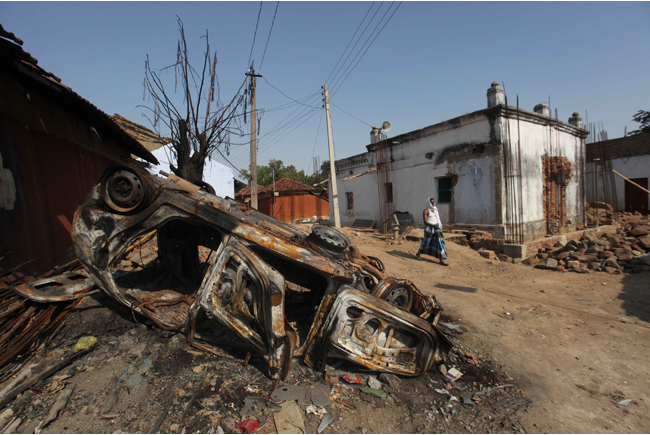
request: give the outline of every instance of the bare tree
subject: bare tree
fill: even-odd
[[[170,133],[172,143],[170,160],[173,173],[195,184],[202,184],[205,161],[215,150],[222,154],[229,151],[231,133],[237,136],[244,136],[243,124],[246,111],[246,91],[242,92],[246,83],[245,80],[228,104],[224,104],[220,97],[220,87],[216,70],[217,62],[217,53],[211,54],[207,30],[204,37],[206,46],[201,74],[190,65],[188,51],[182,20],[178,18],[180,37],[178,42],[176,63],[156,71],[151,68],[148,55],[145,64],[145,77],[144,81],[145,95],[154,107],[144,106],[150,113],[144,116],[149,120],[158,134],[162,136],[160,127],[164,126]],[[174,91],[172,95],[166,90],[161,77],[162,71],[174,69]],[[182,103],[175,105],[179,93],[182,93]]]

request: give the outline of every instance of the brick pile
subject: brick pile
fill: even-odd
[[[650,271],[650,224],[641,222],[637,223],[628,223],[614,232],[586,231],[580,240],[571,240],[563,246],[559,243],[553,248],[543,248],[534,256],[526,259],[521,263],[542,269],[557,270],[567,270],[582,273],[588,273],[592,271],[603,271],[609,273],[637,273]]]

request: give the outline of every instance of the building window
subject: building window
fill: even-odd
[[[437,203],[450,203],[452,196],[452,177],[448,177],[444,178],[438,178],[438,198]]]
[[[346,192],[347,202],[347,209],[350,210],[354,210],[353,192]]]
[[[385,186],[386,199],[386,203],[393,203],[393,184],[391,183],[386,183]]]

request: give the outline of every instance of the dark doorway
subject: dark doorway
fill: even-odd
[[[625,212],[639,212],[643,214],[648,214],[648,193],[638,187],[627,181],[625,181]],[[648,178],[638,178],[630,180],[646,189],[648,188]]]

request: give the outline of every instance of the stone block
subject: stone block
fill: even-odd
[[[497,259],[497,256],[495,252],[494,251],[486,250],[478,251],[478,253],[484,258],[492,260]]]
[[[576,260],[572,260],[567,262],[567,267],[571,269],[577,268],[580,267],[580,262]]]
[[[545,259],[536,266],[537,268],[544,269],[555,269],[558,265],[558,261],[550,257]]]

